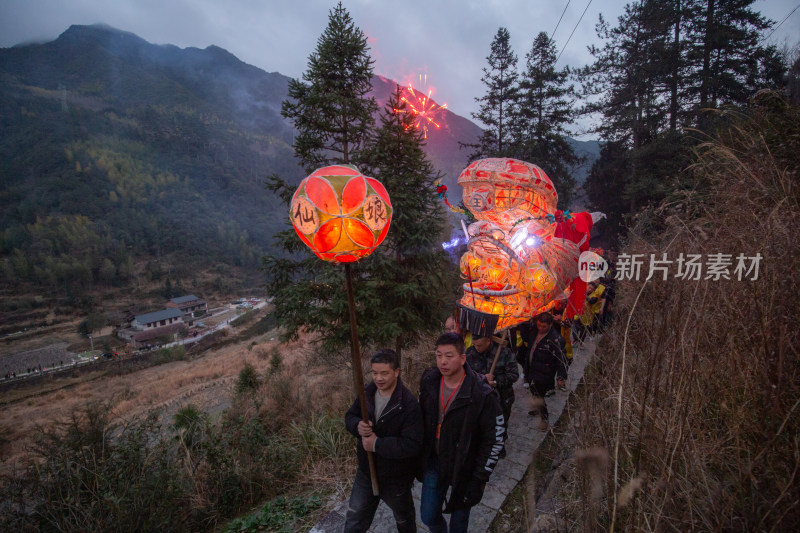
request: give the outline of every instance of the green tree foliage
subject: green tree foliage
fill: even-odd
[[[790,104],[797,105],[800,101],[800,43],[798,43],[793,50],[787,52],[787,63],[790,65],[787,73],[786,93]]]
[[[570,68],[556,69],[556,45],[544,31],[536,36],[526,58],[525,69],[520,77],[518,95],[518,102],[511,127],[514,134],[514,156],[525,161],[533,162],[543,168],[552,180],[559,194],[559,202],[564,209],[569,206],[575,182],[571,171],[580,161],[566,138],[570,132],[568,128],[576,116],[574,104],[575,96],[573,87],[569,84]]]
[[[260,386],[260,379],[256,370],[250,363],[246,363],[240,372],[236,384],[236,390],[237,394],[241,394],[254,391]]]
[[[366,36],[355,25],[346,9],[340,3],[330,11],[328,25],[318,40],[317,48],[309,57],[308,69],[303,75],[303,81],[295,79],[289,83],[288,98],[282,105],[282,115],[292,121],[297,131],[293,147],[296,156],[309,174],[319,167],[334,163],[346,163],[360,164],[362,151],[367,147],[368,135],[374,123],[373,114],[378,109],[373,97],[366,97],[372,88],[371,82],[373,70]]]
[[[633,213],[647,205],[657,203],[683,185],[676,176],[690,164],[691,149],[698,143],[691,128],[699,128],[709,133],[715,126],[715,115],[707,110],[725,105],[743,107],[760,88],[775,88],[786,70],[774,47],[761,47],[758,35],[772,24],[751,10],[752,0],[721,2],[717,0],[644,0],[627,5],[616,26],[612,27],[601,17],[596,31],[605,44],[590,49],[596,61],[580,73],[588,101],[584,111],[599,114],[602,118],[596,130],[603,142],[615,144],[600,154],[611,159],[596,164],[588,179],[587,189],[594,192],[589,198],[596,207],[607,212],[611,220],[621,221],[627,213]],[[608,174],[611,170],[625,172],[623,176]],[[608,228],[614,234],[618,229],[609,224]],[[604,192],[613,185],[613,192]]]
[[[715,108],[727,103],[740,104],[746,102],[757,88],[775,88],[785,70],[774,46],[764,47],[760,45],[761,34],[773,24],[751,8],[755,0],[682,0],[688,4],[689,16],[688,38],[690,42],[687,57],[690,74],[687,78],[692,102],[700,112],[708,108]]]
[[[648,19],[643,11],[643,6],[650,6],[649,2],[626,5],[624,14],[619,17],[619,24],[613,28],[601,16],[597,28],[598,36],[605,42],[601,48],[593,46],[589,49],[596,61],[583,72],[585,96],[593,96],[598,98],[588,103],[586,108],[588,112],[602,113],[603,119],[596,130],[604,141],[619,141],[634,149],[651,140],[663,118],[653,80],[660,67],[653,51],[653,39],[661,36],[649,31],[645,23]]]
[[[423,151],[423,133],[414,127],[414,116],[406,111],[406,104],[400,100],[402,91],[398,88],[390,98],[381,118],[381,127],[377,132],[370,159],[377,176],[389,193],[393,208],[391,227],[384,244],[364,262],[365,274],[373,281],[368,284],[371,293],[368,338],[381,345],[393,345],[399,354],[407,340],[418,333],[434,331],[438,326],[441,311],[453,295],[444,288],[455,285],[450,278],[452,269],[441,246],[444,221],[444,215],[435,190],[435,181],[440,178]]]
[[[179,434],[178,438],[190,453],[198,447],[209,430],[209,422],[207,413],[200,410],[192,403],[183,407],[175,414],[173,422],[173,427]]]
[[[76,297],[93,286],[124,285],[134,280],[134,262],[149,256],[194,267],[214,262],[254,268],[273,235],[278,217],[274,199],[259,196],[265,168],[295,179],[302,171],[291,158],[291,133],[270,105],[284,95],[288,78],[258,71],[219,49],[181,50],[151,45],[130,34],[98,27],[72,27],[54,42],[0,50],[0,191],[4,207],[0,212],[0,260],[2,271],[13,275],[0,277],[0,286],[18,291],[47,289],[57,296]],[[69,104],[65,110],[61,105],[62,86]]]
[[[168,277],[165,282],[164,288],[162,292],[162,296],[166,299],[172,298],[176,296],[176,292],[170,279]]]
[[[352,454],[351,439],[338,418],[322,414],[312,416],[288,394],[280,398],[282,413],[291,415],[264,420],[263,414],[235,404],[213,423],[208,414],[191,405],[180,408],[172,423],[162,422],[155,412],[142,419],[123,424],[111,421],[112,404],[90,404],[73,412],[62,422],[37,429],[29,456],[16,472],[9,474],[0,485],[0,531],[206,531],[270,499],[296,489],[302,465],[323,458],[340,463]],[[313,497],[304,504],[299,497],[288,510],[284,504],[270,507],[276,514],[293,516],[266,516],[235,522],[235,530],[268,530],[297,531],[296,517],[320,504]]]
[[[106,285],[111,285],[114,281],[116,277],[117,270],[115,266],[111,260],[107,258],[103,258],[102,263],[99,269],[99,277],[101,282]]]
[[[370,169],[388,190],[394,208],[392,224],[385,242],[369,257],[353,265],[356,314],[360,337],[374,343],[390,344],[402,349],[403,336],[429,330],[441,311],[443,277],[448,270],[437,241],[442,223],[442,212],[437,208],[434,181],[438,177],[423,152],[421,134],[413,128],[409,113],[396,113],[399,98],[396,93],[385,111],[379,132],[371,132],[375,140],[359,155],[363,169]],[[291,228],[279,235],[278,245],[293,257],[266,256],[262,265],[267,277],[266,290],[274,298],[272,316],[283,326],[285,338],[295,338],[301,329],[319,334],[324,352],[334,353],[350,344],[348,309],[342,267],[319,260],[309,253]],[[331,29],[341,26],[340,18],[350,19],[341,8],[331,11],[331,23],[310,63],[310,73],[321,60],[324,51],[327,56],[335,48],[326,44],[331,37]],[[366,51],[363,47],[339,47],[340,53],[356,54],[356,59],[326,57],[324,63],[339,64],[370,63],[361,57]],[[336,152],[336,158],[322,160],[311,157],[300,147],[296,153],[305,165],[324,163],[346,163],[346,152],[329,151],[328,157]],[[267,185],[288,204],[294,191],[286,182],[275,177]],[[319,87],[306,87],[309,94],[315,94],[331,83],[332,79],[318,79]],[[328,127],[332,133],[339,131],[339,122],[349,120],[349,115],[344,114]],[[328,136],[321,121],[315,134],[320,138]],[[361,107],[357,107],[353,119],[360,122]],[[348,21],[351,33],[361,35]],[[348,80],[337,82],[348,86]],[[336,80],[339,75],[328,74]]]
[[[487,58],[488,68],[484,67],[482,81],[486,88],[486,94],[475,99],[480,105],[479,111],[472,114],[473,118],[479,120],[485,127],[476,147],[476,151],[470,156],[471,160],[486,157],[504,157],[509,155],[511,133],[510,125],[518,90],[517,84],[518,74],[516,70],[518,59],[510,44],[510,33],[506,28],[500,27],[491,44],[491,51]]]
[[[374,100],[365,96],[371,89],[372,61],[368,54],[367,40],[362,31],[356,27],[346,9],[339,3],[329,14],[329,22],[309,60],[308,69],[304,74],[304,82],[293,80],[289,87],[289,99],[283,102],[282,115],[293,122],[298,132],[294,144],[295,156],[309,173],[321,166],[332,164],[346,164],[363,161],[369,133],[374,124],[372,114],[376,107]],[[321,261],[311,254],[291,229],[276,234],[276,244],[285,254],[264,256],[262,266],[267,278],[266,289],[273,298],[274,308],[271,315],[284,327],[284,338],[294,339],[302,328],[321,335],[323,348],[328,352],[336,352],[349,344],[348,314],[342,267]],[[267,179],[267,186],[288,206],[295,188],[276,174]],[[355,283],[356,299],[359,300],[365,284]],[[358,324],[366,323],[362,316],[357,316]]]
[[[79,324],[78,331],[81,335],[86,336],[106,326],[108,322],[105,316],[100,313],[91,313]]]

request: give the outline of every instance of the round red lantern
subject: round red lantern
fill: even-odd
[[[392,208],[388,194],[384,186],[373,178],[365,176],[353,165],[334,165],[318,169],[303,180],[294,195],[290,205],[290,219],[300,239],[320,258],[326,261],[346,263],[353,262],[369,255],[385,238],[391,222]]]

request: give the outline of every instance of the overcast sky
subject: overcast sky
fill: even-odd
[[[469,118],[478,107],[474,100],[486,92],[480,80],[492,40],[499,27],[506,27],[510,33],[513,47],[522,63],[535,35],[542,30],[552,34],[563,11],[563,18],[553,36],[559,51],[566,45],[558,65],[583,66],[591,60],[586,46],[597,41],[594,29],[600,13],[614,24],[628,0],[405,0],[344,0],[343,4],[357,24],[368,36],[376,73],[403,83],[419,80],[419,74],[427,74],[428,87],[434,90],[434,98],[456,113]],[[307,67],[307,61],[327,23],[329,11],[337,0],[0,0],[0,47],[9,47],[23,42],[53,40],[71,25],[102,23],[137,34],[151,43],[203,48],[213,44],[228,50],[242,60],[270,72],[276,71],[291,77],[300,77]],[[754,8],[779,23],[799,4],[800,0],[756,0]],[[771,43],[795,45],[800,39],[800,12],[798,8],[770,38]]]

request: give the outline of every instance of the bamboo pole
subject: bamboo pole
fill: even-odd
[[[345,263],[346,285],[346,290],[348,298],[349,316],[351,335],[351,354],[352,360],[353,382],[356,394],[359,396],[361,407],[362,420],[369,424],[369,419],[362,371],[362,367],[360,355],[360,348],[357,333],[357,328],[352,279],[351,266],[349,263]],[[367,454],[372,486],[373,495],[379,496],[379,489],[374,461],[373,452],[368,451]]]

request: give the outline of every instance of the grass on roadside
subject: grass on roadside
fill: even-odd
[[[578,401],[575,394],[571,394],[564,412],[557,422],[551,427],[551,431],[534,453],[533,461],[521,480],[506,498],[505,502],[498,512],[487,533],[527,533],[532,530],[530,526],[534,518],[533,511],[537,497],[541,496],[546,483],[565,454],[569,452],[564,447],[574,440],[567,438],[567,433],[572,431],[569,413],[574,412],[578,407]],[[578,391],[584,386],[580,384]]]

